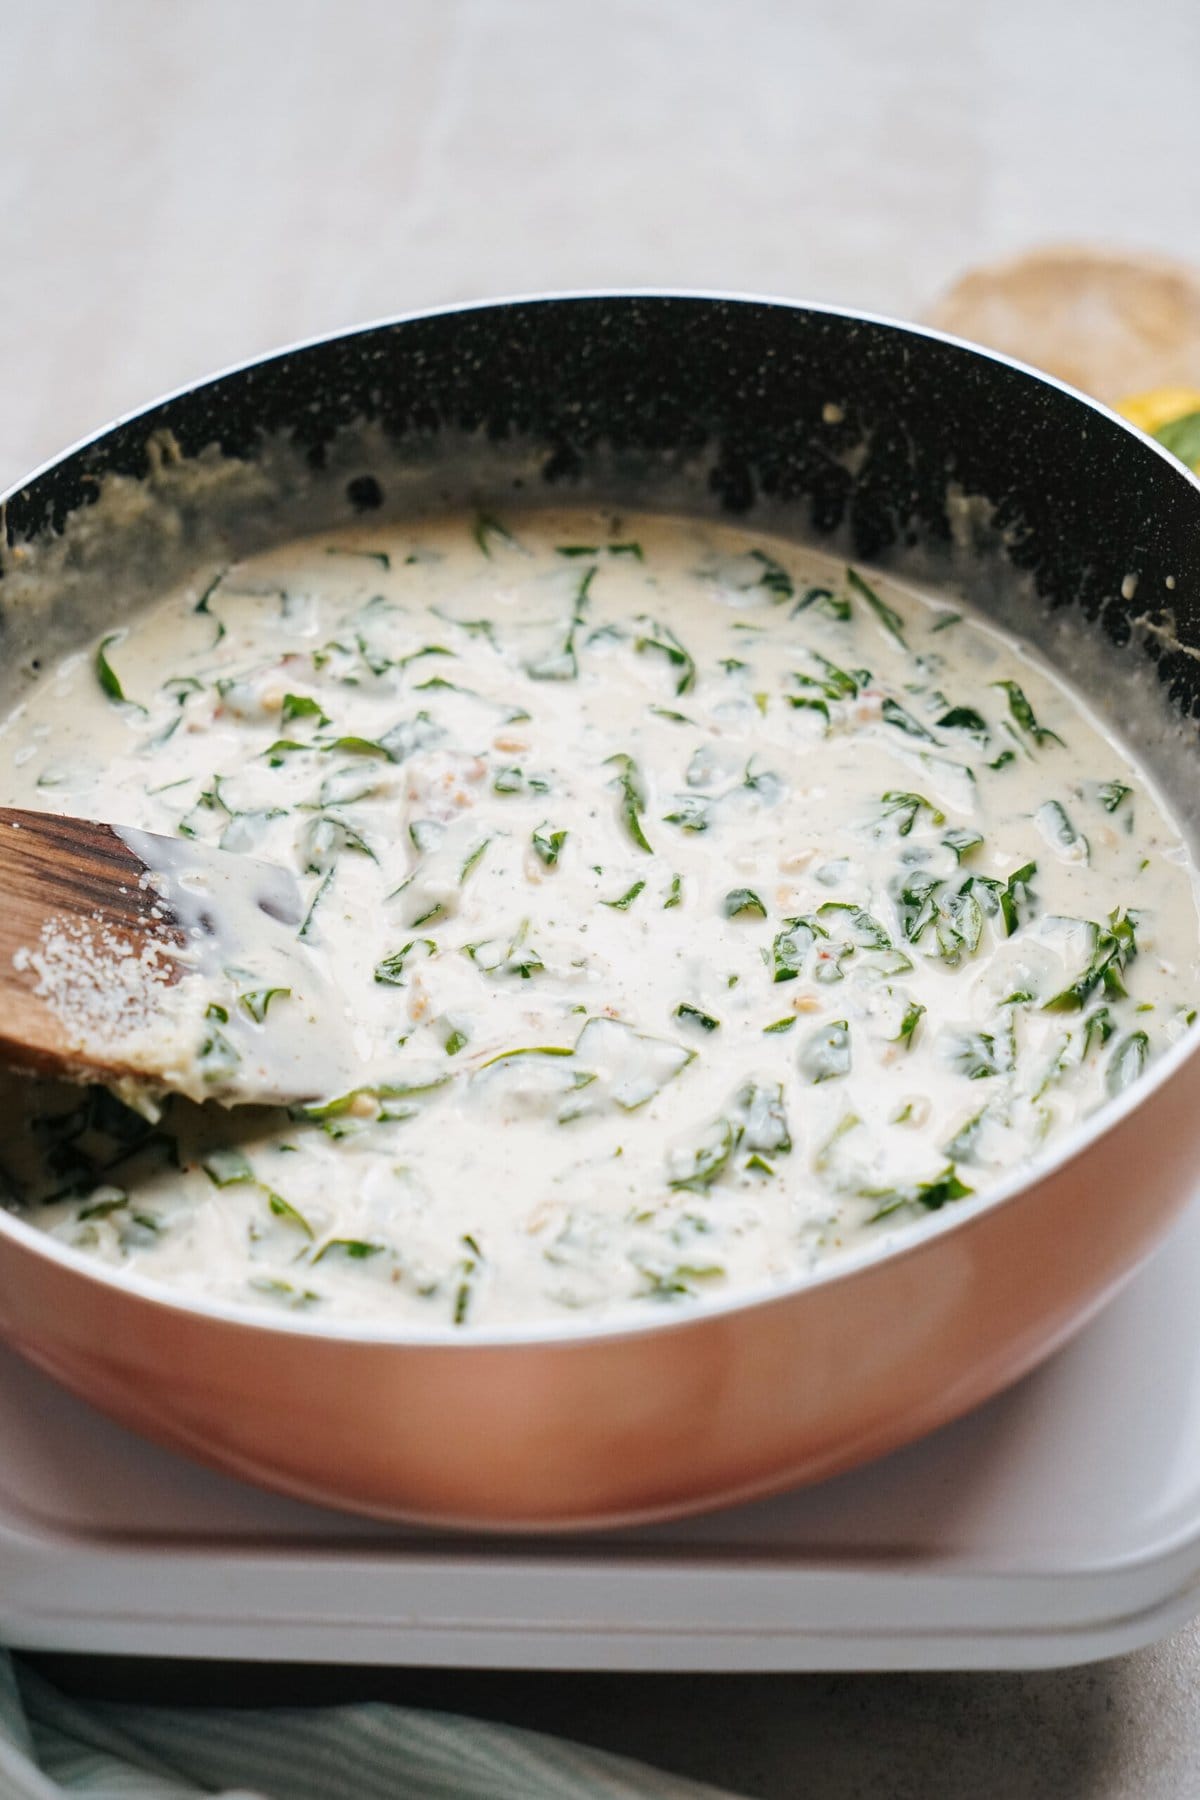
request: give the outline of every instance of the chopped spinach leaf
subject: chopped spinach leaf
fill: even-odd
[[[1031,904],[1030,885],[1037,869],[1035,861],[1020,866],[1003,884],[994,878],[976,875],[968,878],[962,889],[977,896],[984,911],[991,916],[1000,915],[1006,936],[1011,936],[1019,928],[1021,906]]]
[[[964,1184],[958,1176],[952,1163],[940,1175],[925,1183],[919,1183],[909,1189],[864,1190],[864,1197],[875,1199],[881,1202],[869,1222],[873,1223],[893,1213],[904,1205],[919,1205],[931,1211],[940,1210],[946,1203],[971,1196],[974,1190]]]
[[[644,880],[637,880],[621,897],[611,900],[602,900],[600,903],[613,910],[627,911],[647,885]]]
[[[125,693],[121,682],[110,662],[107,653],[110,646],[123,640],[126,634],[123,630],[107,634],[102,640],[95,655],[95,672],[102,691],[114,703],[131,707],[144,715],[147,709],[138,702],[130,700]]]
[[[1004,690],[1008,696],[1010,712],[1017,725],[1039,745],[1047,741],[1062,745],[1062,740],[1055,732],[1039,725],[1031,705],[1021,687],[1014,680],[1002,680],[990,684]]]
[[[469,1234],[464,1234],[460,1241],[468,1253],[458,1264],[459,1279],[455,1294],[452,1318],[454,1325],[466,1324],[474,1297],[476,1281],[483,1258],[483,1254],[476,1239]]]
[[[700,1008],[688,1002],[682,1002],[675,1008],[675,1016],[685,1021],[689,1021],[697,1025],[708,1034],[719,1028],[720,1021]]]
[[[830,901],[821,904],[817,910],[817,917],[827,929],[827,935],[840,925],[851,943],[859,947],[875,950],[886,950],[892,948],[892,941],[886,930],[873,915],[852,902]]]
[[[505,1061],[529,1056],[568,1057],[575,1055],[574,1047],[554,1046],[532,1046],[509,1049],[498,1053],[479,1065],[482,1070]]]
[[[291,996],[292,990],[287,987],[270,987],[262,989],[248,991],[239,995],[239,1004],[255,1022],[261,1023],[265,1021],[271,1002],[276,999]]]
[[[305,718],[315,718],[319,729],[329,725],[330,721],[317,700],[310,696],[287,693],[283,699],[281,711],[281,723],[286,725],[294,719]]]
[[[213,646],[221,642],[226,634],[226,626],[211,610],[211,601],[229,570],[223,568],[209,583],[192,609],[193,613],[209,617],[215,625],[216,629]]]
[[[902,1043],[906,1049],[911,1049],[919,1023],[927,1008],[916,1002],[910,1002],[906,1009],[894,1041]]]
[[[128,1206],[129,1200],[128,1194],[118,1189],[97,1189],[88,1203],[81,1207],[76,1215],[78,1222],[87,1222],[110,1217],[116,1212],[125,1210]]]
[[[629,754],[621,752],[605,759],[607,765],[617,765],[618,773],[612,785],[618,786],[621,794],[621,812],[629,835],[637,846],[644,851],[652,854],[652,847],[646,837],[642,824],[642,816],[647,805],[646,792],[640,771],[636,762]]]
[[[515,976],[526,980],[544,971],[544,963],[535,947],[528,942],[529,919],[521,922],[511,939],[497,938],[463,946],[464,953],[480,968],[490,975]]]
[[[960,730],[966,732],[981,743],[986,742],[989,734],[987,723],[977,710],[964,706],[957,706],[951,708],[936,721],[939,728]]]
[[[829,933],[809,915],[785,920],[783,927],[773,940],[772,955],[773,981],[778,983],[794,979],[800,974],[808,953],[818,937],[828,939]]]
[[[980,1031],[967,1031],[952,1036],[946,1040],[946,1061],[954,1070],[972,1080],[990,1078],[1013,1071],[1015,1051],[1010,1032],[997,1034]]]
[[[373,1102],[378,1117],[384,1112],[388,1102],[422,1096],[440,1089],[452,1080],[452,1074],[447,1072],[426,1075],[407,1081],[393,1081],[353,1089],[322,1102],[295,1107],[293,1116],[317,1123],[358,1112],[362,1102]]]
[[[298,752],[307,752],[315,747],[290,739],[277,739],[260,754],[268,759],[269,766],[273,768],[283,766],[288,755]]]
[[[865,600],[887,632],[902,649],[908,649],[903,633],[903,622],[899,614],[851,567],[846,570],[847,582],[852,591]]]
[[[894,698],[888,697],[882,701],[881,715],[884,721],[908,735],[922,741],[936,744],[940,742]]]
[[[757,548],[750,551],[749,555],[763,567],[763,573],[756,584],[766,589],[776,603],[781,603],[794,595],[794,585],[788,573],[777,561],[762,550]]]
[[[740,1142],[744,1128],[733,1120],[723,1119],[718,1121],[707,1138],[691,1152],[691,1166],[685,1165],[685,1173],[670,1180],[669,1184],[673,1189],[701,1192],[711,1186],[724,1172]]]
[[[758,895],[748,888],[740,888],[727,892],[723,904],[724,916],[730,919],[745,916],[756,916],[766,919],[767,913],[766,908]]]
[[[1087,841],[1076,829],[1062,805],[1054,800],[1049,800],[1040,805],[1034,815],[1036,823],[1049,844],[1066,856],[1074,858],[1082,855],[1085,860],[1089,849]]]
[[[637,652],[655,651],[664,654],[677,673],[675,683],[675,694],[680,696],[690,691],[695,684],[696,666],[692,657],[684,647],[670,627],[657,624],[652,620],[645,618],[638,622],[644,628],[643,634],[636,638],[634,647]]]
[[[462,865],[459,876],[459,885],[463,884],[478,865],[489,847],[491,839],[487,838],[482,840],[478,845],[469,852]]]
[[[1136,916],[1118,910],[1111,913],[1106,928],[1090,922],[1092,949],[1088,964],[1075,980],[1044,1003],[1043,1010],[1053,1012],[1081,1010],[1097,988],[1102,986],[1107,995],[1114,998],[1124,997],[1126,992],[1120,977],[1137,954]]]
[[[533,832],[531,841],[534,849],[543,864],[550,868],[556,865],[568,836],[567,830],[552,830],[546,825],[542,825]]]
[[[217,1019],[227,1023],[228,1015],[223,1008],[210,1005],[206,1010],[206,1017],[210,1022],[197,1054],[197,1066],[204,1081],[212,1085],[229,1079],[240,1065],[241,1057],[237,1049],[211,1021]]]
[[[819,715],[828,727],[830,717],[828,702],[824,698],[814,697],[808,694],[794,695],[790,694],[785,696],[788,703],[793,709],[812,711]]]
[[[444,646],[437,644],[429,644],[416,649],[395,659],[395,666],[399,668],[407,668],[416,661],[429,657],[453,656],[457,654]]]
[[[363,1261],[383,1253],[386,1247],[380,1243],[348,1238],[334,1238],[327,1241],[312,1259],[313,1267],[329,1255],[337,1251],[352,1260]]]
[[[234,1148],[219,1148],[208,1152],[200,1160],[200,1165],[212,1184],[218,1188],[231,1188],[242,1181],[255,1181],[256,1177],[245,1150]]]
[[[515,537],[494,515],[481,511],[476,517],[473,534],[476,544],[485,557],[491,559],[496,548],[518,549],[519,546]]]
[[[641,544],[635,541],[609,543],[605,545],[578,545],[556,546],[556,554],[569,558],[590,557],[605,553],[616,556],[627,556],[644,562],[644,554]]]
[[[954,827],[944,834],[941,841],[944,846],[952,850],[959,863],[975,849],[984,843],[984,838],[982,834],[971,829]]]
[[[799,1063],[801,1071],[814,1085],[848,1074],[851,1066],[851,1047],[849,1026],[847,1020],[838,1020],[818,1029],[806,1042],[800,1052]]]
[[[856,698],[862,686],[869,684],[870,672],[864,669],[847,671],[815,651],[810,651],[813,660],[821,666],[821,675],[814,676],[802,671],[794,671],[792,679],[804,689],[811,690],[830,702]],[[814,704],[811,693],[807,696],[788,697],[792,705]]]
[[[577,679],[578,663],[576,648],[577,635],[586,618],[589,590],[596,573],[594,565],[584,575],[575,593],[568,627],[560,647],[549,654],[526,664],[526,672],[532,679],[556,681]]]
[[[987,1122],[989,1109],[985,1107],[975,1114],[962,1125],[944,1148],[944,1153],[956,1162],[960,1161],[971,1162],[977,1160],[979,1141]]]
[[[315,1234],[307,1220],[299,1210],[277,1193],[269,1190],[267,1196],[269,1208],[272,1214],[295,1226],[307,1237],[312,1240]]]
[[[1081,1055],[1085,1057],[1090,1053],[1093,1043],[1103,1046],[1113,1034],[1116,1028],[1107,1007],[1099,1006],[1084,1019]]]
[[[793,607],[790,617],[794,617],[811,607],[840,622],[848,622],[851,617],[851,602],[844,596],[834,594],[833,590],[823,586],[810,586]]]
[[[1106,1076],[1106,1085],[1110,1095],[1117,1095],[1134,1082],[1144,1072],[1149,1056],[1149,1038],[1145,1032],[1140,1030],[1129,1034],[1118,1044],[1110,1058]]]
[[[894,818],[899,836],[909,836],[920,812],[927,812],[932,825],[939,826],[945,823],[945,815],[929,801],[919,794],[901,791],[891,790],[882,795],[884,810],[883,818]]]

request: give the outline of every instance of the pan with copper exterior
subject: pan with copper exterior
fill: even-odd
[[[85,639],[191,568],[365,513],[381,518],[445,502],[594,501],[735,516],[896,569],[956,581],[966,596],[1038,641],[1126,734],[1184,815],[1200,769],[1191,715],[1200,710],[1200,486],[1160,450],[1100,407],[1018,365],[926,331],[847,313],[720,297],[632,294],[523,300],[410,317],[303,346],[237,369],[120,422],[32,476],[8,497],[0,607],[0,705],[18,699],[28,666]],[[1098,1309],[1149,1252],[1187,1200],[1200,1170],[1200,1041],[1188,1036],[1098,1118],[983,1195],[948,1206],[890,1249],[874,1245],[795,1280],[637,1319],[456,1331],[259,1316],[110,1271],[0,1209],[0,1334],[26,1357],[122,1423],[217,1466],[290,1493],[368,1513],[492,1529],[578,1528],[676,1514],[819,1479],[900,1445],[973,1407],[1043,1359]]]

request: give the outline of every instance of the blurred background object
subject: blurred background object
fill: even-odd
[[[1200,390],[1186,387],[1164,387],[1124,398],[1118,408],[1127,419],[1154,437],[1196,473],[1200,475]],[[1200,368],[1200,356],[1195,356],[1191,364],[1193,379]]]
[[[1114,405],[1133,393],[1162,392],[1162,401],[1143,410],[1134,421],[1152,432],[1174,415],[1174,394],[1187,404],[1187,387],[1200,384],[1200,273],[1165,258],[1066,247],[1047,248],[966,274],[929,310],[928,323],[1023,359]],[[1192,394],[1191,409],[1200,403]]]

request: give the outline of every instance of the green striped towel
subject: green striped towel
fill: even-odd
[[[0,1650],[0,1800],[61,1800],[67,1795],[89,1800],[184,1800],[205,1795],[228,1800],[735,1800],[727,1794],[619,1757],[526,1730],[378,1703],[322,1709],[178,1709],[73,1702]]]

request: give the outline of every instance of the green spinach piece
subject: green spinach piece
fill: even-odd
[[[799,1054],[800,1069],[814,1085],[848,1074],[851,1066],[851,1046],[849,1026],[847,1020],[836,1020],[822,1027],[809,1037]]]
[[[641,773],[634,758],[626,753],[617,753],[605,759],[606,765],[617,765],[618,772],[612,785],[618,786],[621,797],[621,812],[629,835],[635,844],[645,852],[653,854],[652,847],[645,834],[641,820],[647,805],[646,791]]]
[[[1063,741],[1055,732],[1039,725],[1031,705],[1023,690],[1015,681],[1006,679],[990,684],[1005,691],[1008,697],[1010,713],[1017,724],[1039,746],[1045,742],[1051,742],[1061,746]]]
[[[901,649],[908,650],[903,631],[903,622],[900,616],[851,566],[846,572],[847,582],[852,591],[865,600],[887,632]]]

